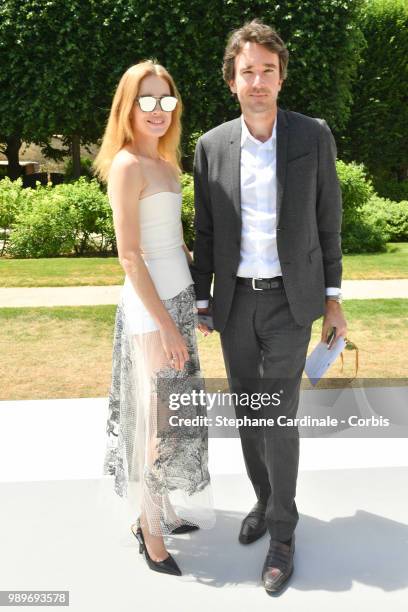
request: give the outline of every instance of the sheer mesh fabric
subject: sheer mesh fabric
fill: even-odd
[[[192,418],[206,415],[206,407],[198,405],[183,406],[175,411],[169,410],[169,397],[170,393],[179,394],[204,389],[204,383],[200,370],[195,331],[195,296],[192,284],[174,297],[163,302],[185,339],[190,358],[181,372],[171,367],[164,352],[158,330],[134,333],[134,326],[130,325],[130,317],[138,314],[129,310],[123,296],[118,306],[116,315],[113,352],[112,381],[109,399],[107,427],[107,446],[103,473],[114,475],[114,489],[120,497],[127,497],[129,480],[140,482],[139,513],[144,512],[150,533],[154,535],[165,535],[181,524],[192,524],[204,528],[211,528],[215,521],[208,467],[208,430],[203,424],[177,427],[170,425],[169,417],[173,415],[184,418]]]

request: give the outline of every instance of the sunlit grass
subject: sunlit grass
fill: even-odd
[[[115,306],[88,306],[82,307],[28,308],[0,308],[0,323],[2,332],[0,336],[0,399],[72,398],[79,397],[103,397],[108,395],[110,384],[113,334],[115,311]],[[360,367],[359,376],[384,378],[407,377],[406,350],[408,343],[408,300],[391,299],[387,300],[347,300],[344,306],[349,325],[348,337],[360,348]],[[198,333],[199,350],[202,370],[206,378],[226,378],[218,332],[205,338]],[[344,372],[340,373],[340,360],[329,369],[328,377],[351,377],[354,373],[354,354],[346,351]],[[321,321],[317,321],[314,327],[309,350],[320,340]]]

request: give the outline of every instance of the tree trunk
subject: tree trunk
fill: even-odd
[[[22,167],[19,163],[19,150],[22,143],[21,139],[18,135],[14,134],[6,138],[7,147],[4,152],[8,160],[8,175],[10,179],[15,180],[21,176],[24,172]]]
[[[80,151],[80,136],[77,134],[72,135],[71,143],[72,163],[73,171],[73,175],[74,179],[80,178],[81,174]]]

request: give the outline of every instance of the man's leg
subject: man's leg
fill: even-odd
[[[236,289],[229,318],[225,329],[221,335],[221,341],[225,364],[231,392],[239,394],[259,392],[261,353],[259,343],[255,333],[254,324],[256,305],[256,298],[253,289],[238,285]],[[269,475],[265,465],[265,448],[263,431],[249,428],[240,428],[241,443],[247,472],[255,491],[258,501],[265,506],[270,495]],[[250,418],[257,416],[250,408],[235,405],[237,419],[246,415]]]
[[[290,418],[295,418],[298,408],[300,384],[311,332],[311,326],[301,326],[296,323],[291,313],[283,287],[259,293],[255,322],[256,332],[262,347],[262,367],[263,371],[262,392],[270,394],[280,393],[281,405],[263,410],[263,416],[277,417],[280,413]],[[286,429],[274,426],[274,428],[264,427],[265,453],[265,462],[268,473],[271,490],[266,509],[266,519],[269,532],[272,538],[282,541],[290,540],[298,521],[298,514],[295,501],[299,456],[299,436],[297,428]]]

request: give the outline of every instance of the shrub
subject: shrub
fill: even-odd
[[[26,195],[24,204],[17,214],[13,224],[10,239],[10,251],[13,256],[25,258],[30,257],[52,257],[69,254],[73,251],[75,243],[75,228],[77,224],[77,214],[73,206],[66,201],[62,194],[57,192],[55,188],[37,186],[37,190],[25,189]]]
[[[375,217],[361,220],[351,227],[342,242],[342,247],[343,253],[365,253],[386,251],[386,244],[389,238],[386,232],[386,225],[383,218],[375,216]]]
[[[98,182],[94,179],[89,181],[82,176],[78,181],[68,184],[43,187],[38,184],[36,189],[22,189],[23,199],[13,219],[9,250],[12,255],[19,257],[52,257],[74,253],[81,255],[94,252],[103,253],[116,251],[116,242],[111,211],[106,194],[100,190]]]
[[[15,220],[16,215],[23,205],[24,196],[24,192],[22,188],[22,180],[20,177],[17,181],[13,181],[7,177],[0,181],[0,239],[4,241],[0,253],[2,256],[6,251],[9,234],[11,227]]]
[[[203,134],[203,130],[198,130],[192,132],[184,144],[183,151],[183,168],[186,173],[190,173],[193,169],[193,163],[196,145],[198,140]]]
[[[182,200],[183,200],[182,211],[182,220],[184,236],[184,240],[188,248],[192,250],[194,242],[194,216],[195,212],[194,207],[194,188],[192,175],[186,173],[181,176],[181,182],[183,195]]]
[[[341,187],[343,204],[342,237],[342,249],[344,253],[359,253],[381,251],[385,251],[388,237],[385,218],[380,215],[374,215],[364,214],[365,206],[374,194],[374,189],[365,172],[364,166],[353,163],[347,164],[342,161],[336,161],[336,167]]]
[[[395,202],[375,195],[370,200],[363,208],[364,217],[376,218],[380,218],[384,219],[389,241],[396,242],[403,242],[408,241],[408,201]]]
[[[111,209],[106,194],[102,192],[96,179],[88,180],[84,177],[80,177],[77,181],[68,184],[64,184],[54,187],[55,192],[61,194],[66,201],[76,212],[75,243],[75,252],[80,255],[91,252],[105,252],[111,249],[115,251],[116,245]]]

